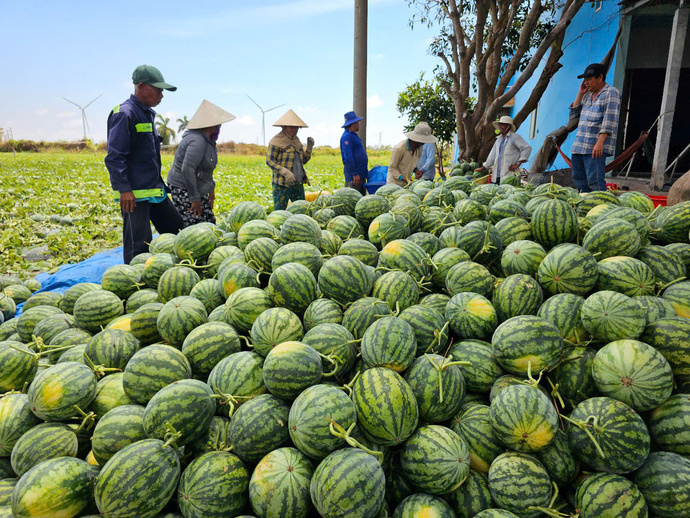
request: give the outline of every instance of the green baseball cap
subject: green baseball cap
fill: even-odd
[[[152,86],[170,91],[176,91],[177,88],[165,82],[162,73],[155,67],[147,65],[140,65],[133,71],[132,78],[134,84],[144,83]]]

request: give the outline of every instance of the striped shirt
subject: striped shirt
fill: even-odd
[[[606,83],[593,100],[593,92],[587,92],[583,95],[581,103],[578,107],[570,106],[570,117],[579,117],[579,123],[576,137],[571,149],[571,154],[591,154],[600,134],[608,134],[604,143],[603,153],[608,156],[614,156],[621,101],[619,91]]]

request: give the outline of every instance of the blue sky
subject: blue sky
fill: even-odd
[[[156,111],[174,120],[183,115],[191,116],[204,98],[237,115],[237,119],[222,126],[221,140],[256,143],[260,142],[261,112],[247,99],[248,94],[266,109],[285,102],[286,106],[266,114],[267,139],[276,131],[269,126],[288,108],[294,109],[310,127],[300,132],[302,139],[312,135],[318,145],[338,145],[344,113],[352,108],[354,0],[258,0],[250,1],[84,2],[69,0],[60,2],[3,0],[0,4],[4,53],[0,85],[0,127],[11,128],[15,138],[54,140],[79,140],[83,134],[80,111],[65,101],[63,96],[83,105],[99,94],[103,95],[86,111],[93,140],[105,141],[107,116],[111,108],[126,99],[132,91],[131,73],[138,64],[158,66],[167,81],[178,87],[178,92],[168,92]],[[434,33],[423,27],[409,28],[408,22],[412,12],[405,0],[369,0],[368,97],[368,145],[398,143],[405,123],[395,108],[397,95],[423,71],[430,73],[439,62],[426,52]]]

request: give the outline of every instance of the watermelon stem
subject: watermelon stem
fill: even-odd
[[[471,363],[466,361],[445,361],[448,359],[444,358],[440,364],[434,359],[425,353],[425,356],[432,365],[436,370],[438,374],[439,384],[439,402],[443,404],[443,377],[442,375],[444,370],[448,367],[454,365],[471,365]],[[452,356],[449,358],[452,359]]]
[[[163,448],[170,446],[175,442],[182,436],[182,432],[176,431],[174,427],[169,422],[165,422],[166,433],[164,436],[164,443]]]
[[[449,323],[447,320],[439,332],[439,330],[434,330],[434,339],[427,349],[426,349],[425,353],[433,352],[437,341],[440,346],[441,342],[441,337],[444,336],[444,332],[446,332],[449,325]]]
[[[355,375],[350,382],[342,386],[341,388],[345,391],[352,397],[353,393],[353,387],[355,383],[359,377],[362,371],[358,371]]]
[[[339,370],[341,366],[344,362],[342,358],[334,354],[328,355],[324,355],[317,352],[322,359],[327,361],[333,365],[334,369],[327,373],[322,374],[322,377],[326,377],[325,378],[334,376]]]
[[[551,386],[552,390],[551,395],[553,400],[558,399],[558,401],[563,408],[565,408],[565,404],[559,392],[559,384],[554,385],[552,381],[547,376],[547,380]]]
[[[605,459],[606,457],[598,442],[589,429],[590,427],[594,428],[597,433],[600,433],[604,430],[597,424],[597,417],[592,415],[588,417],[585,421],[577,421],[570,418],[564,415],[561,415],[562,418],[576,426],[586,433],[589,438],[595,446],[600,456]]]
[[[557,484],[552,481],[551,483],[553,487],[553,494],[551,498],[550,502],[547,508],[544,508],[540,506],[529,506],[528,509],[531,510],[537,510],[547,515],[555,518],[559,518],[563,517],[567,518],[577,518],[577,515],[574,517],[570,514],[564,514],[560,512],[553,508],[558,498],[559,494],[559,489]]]
[[[95,423],[96,415],[94,412],[85,413],[78,405],[73,405],[77,411],[83,418],[82,422],[74,431],[75,434],[77,434],[83,429],[89,430],[94,423]]]
[[[687,279],[687,277],[680,277],[664,285],[658,285],[659,287],[657,292],[657,296],[661,296],[661,293],[670,286],[683,281]]]
[[[215,399],[219,399],[221,402],[221,404],[226,404],[230,403],[228,410],[229,414],[228,418],[232,417],[236,408],[240,406],[240,400],[246,401],[251,399],[255,396],[242,396],[225,394],[217,388],[215,390],[215,394],[209,397]]]
[[[337,423],[331,418],[329,418],[330,422],[329,427],[330,433],[336,437],[343,439],[348,444],[353,447],[358,448],[373,456],[378,460],[379,464],[383,464],[384,456],[382,452],[371,450],[352,437],[351,434],[356,424],[354,421],[347,430]]]
[[[88,367],[93,371],[96,376],[100,377],[104,377],[107,373],[112,372],[122,372],[122,369],[116,368],[107,368],[103,365],[95,365],[92,360],[85,353],[83,357]]]

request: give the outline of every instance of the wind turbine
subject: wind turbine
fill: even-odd
[[[263,144],[265,147],[266,143],[265,134],[265,114],[271,111],[281,107],[285,105],[286,104],[282,104],[274,107],[267,110],[265,110],[255,101],[248,95],[247,96],[259,109],[262,113],[262,129],[261,127],[262,134]]]
[[[83,107],[72,101],[64,97],[63,99],[72,104],[76,106],[81,110],[82,116],[83,127],[84,135],[84,141],[88,140],[87,137],[87,128],[90,135],[90,130],[87,119],[85,111],[90,105],[103,95],[101,94],[95,98],[85,106]]]

